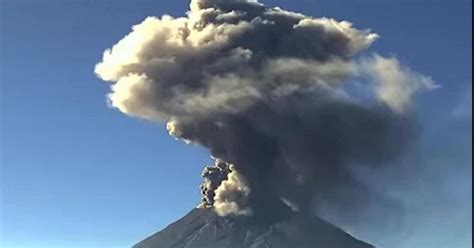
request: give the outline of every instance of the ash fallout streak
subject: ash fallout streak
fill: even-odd
[[[220,216],[249,216],[268,220],[279,218],[289,211],[312,211],[321,201],[346,211],[356,211],[372,193],[371,188],[361,184],[352,173],[361,164],[377,169],[397,158],[413,134],[413,113],[410,102],[416,92],[438,87],[432,80],[403,66],[394,58],[387,58],[375,53],[364,53],[379,36],[369,30],[355,29],[350,22],[324,18],[316,18],[264,5],[253,0],[192,0],[185,17],[148,17],[115,45],[104,52],[103,60],[96,65],[95,72],[100,78],[111,83],[111,92],[107,97],[109,105],[130,116],[166,123],[170,134],[181,140],[208,148],[216,164],[204,169],[201,190],[203,195],[200,207],[212,207]]]

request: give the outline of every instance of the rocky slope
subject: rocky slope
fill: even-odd
[[[239,218],[225,218],[217,216],[212,209],[194,209],[184,217],[155,234],[133,246],[133,248],[311,248],[373,248],[373,246],[358,240],[336,227],[317,217],[309,217],[299,213],[295,213],[282,220],[275,223],[268,224],[264,224],[247,219]]]

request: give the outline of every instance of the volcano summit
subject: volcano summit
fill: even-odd
[[[184,217],[161,231],[153,235],[132,247],[135,248],[253,248],[314,248],[318,247],[325,248],[374,248],[374,247],[361,241],[355,239],[341,230],[322,220],[316,217],[310,217],[295,213],[277,223],[263,225],[252,221],[218,216],[215,212],[207,208],[205,209],[194,209]]]

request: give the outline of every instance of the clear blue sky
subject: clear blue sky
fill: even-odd
[[[163,125],[133,119],[107,107],[105,97],[109,86],[95,77],[93,71],[103,52],[130,31],[131,26],[152,15],[170,14],[174,16],[182,15],[188,6],[188,0],[3,0],[1,4],[1,48],[0,52],[1,92],[1,225],[0,248],[126,248],[178,218],[195,206],[199,199],[198,187],[202,166],[210,161],[205,150],[178,142],[168,136]],[[442,88],[418,97],[424,150],[434,162],[430,172],[450,198],[432,199],[435,205],[426,207],[427,217],[419,220],[435,230],[419,231],[405,248],[453,248],[470,247],[471,192],[471,106],[472,102],[471,47],[471,0],[356,0],[352,1],[334,0],[265,0],[264,3],[315,16],[325,16],[352,21],[359,28],[370,28],[382,36],[372,48],[385,55],[393,55],[415,70],[432,77]],[[447,217],[438,219],[432,217],[441,215]]]

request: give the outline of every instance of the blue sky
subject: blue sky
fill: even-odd
[[[211,163],[207,153],[203,148],[186,145],[169,137],[163,125],[130,118],[106,106],[105,96],[109,86],[94,76],[94,65],[100,61],[103,50],[111,46],[130,31],[131,25],[139,23],[146,17],[167,14],[180,17],[187,9],[188,0],[121,0],[117,1],[97,0],[6,0],[1,3],[1,31],[0,67],[1,83],[1,195],[0,220],[1,224],[0,247],[12,248],[125,248],[165,226],[194,207],[199,199],[200,173],[204,164]],[[421,126],[423,150],[428,165],[426,177],[420,178],[440,187],[430,200],[434,205],[426,206],[426,216],[420,216],[418,222],[424,224],[402,248],[453,248],[470,247],[471,191],[471,107],[472,103],[471,46],[471,0],[403,0],[397,1],[377,0],[305,0],[295,1],[267,0],[261,2],[314,16],[325,16],[352,21],[359,28],[369,28],[382,36],[371,48],[385,55],[393,55],[413,69],[433,78],[443,88],[421,95],[417,98]],[[434,216],[445,215],[438,222]],[[435,229],[444,224],[445,229]],[[420,195],[411,195],[414,200]]]

